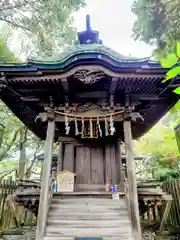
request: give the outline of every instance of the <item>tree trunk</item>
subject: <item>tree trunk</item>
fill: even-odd
[[[26,159],[26,150],[25,146],[27,133],[27,129],[23,124],[20,129],[20,149],[19,164],[19,179],[23,180],[25,175]]]

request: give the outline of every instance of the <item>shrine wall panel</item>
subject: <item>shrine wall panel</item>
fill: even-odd
[[[111,149],[110,145],[107,145],[105,148],[105,183],[107,184],[111,184],[112,182],[112,178],[111,163],[111,158],[110,160],[111,154]]]
[[[117,184],[117,168],[116,161],[116,157],[115,150],[116,152],[115,145],[116,144],[111,144],[110,149],[110,166],[112,179],[111,183],[113,184]]]
[[[74,166],[74,144],[68,143],[69,144],[65,144],[64,147],[64,156],[63,169],[65,170],[69,170],[67,171],[73,172],[75,171]]]

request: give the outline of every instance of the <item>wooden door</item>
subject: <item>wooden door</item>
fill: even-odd
[[[116,145],[114,144],[109,145],[105,146],[100,146],[80,145],[76,143],[64,143],[63,160],[62,166],[63,166],[62,170],[68,170],[76,174],[76,179],[75,181],[76,185],[75,187],[76,191],[89,191],[95,190],[99,191],[105,189],[105,184],[119,184],[120,174],[120,169],[119,156],[117,159],[116,149]]]

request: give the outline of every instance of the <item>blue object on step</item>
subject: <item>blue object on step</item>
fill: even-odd
[[[114,187],[112,185],[110,188],[110,192],[114,192]]]
[[[114,192],[118,192],[118,185],[114,185]]]
[[[58,186],[55,182],[53,185],[53,192],[57,192]]]

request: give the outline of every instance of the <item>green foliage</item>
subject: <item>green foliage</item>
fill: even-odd
[[[160,59],[160,62],[163,68],[170,68],[178,62],[178,56],[177,58],[176,54],[171,54],[167,55],[167,56],[168,57]]]
[[[176,88],[173,92],[179,95],[180,95],[180,87]]]
[[[163,68],[171,68],[166,74],[166,78],[161,82],[164,83],[173,78],[177,77],[180,73],[179,59],[178,57],[180,54],[180,43],[178,42],[177,41],[176,48],[176,54],[169,54],[165,57],[160,59],[160,64],[161,64]],[[172,91],[175,93],[175,94],[180,95],[180,87],[177,88]]]
[[[176,54],[179,59],[180,57],[180,42],[177,42],[176,47]]]
[[[180,122],[179,125],[175,128],[175,132],[177,143],[179,150],[179,154],[180,152]]]
[[[76,34],[76,30],[73,26],[73,19],[72,14],[79,9],[85,5],[85,0],[73,0],[69,1],[65,0],[43,0],[39,1],[35,0],[23,0],[21,1],[17,0],[9,1],[5,0],[1,0],[0,5],[0,20],[18,31],[19,35],[22,39],[22,43],[26,42],[28,44],[24,47],[29,47],[34,52],[38,55],[51,55],[56,52],[60,52],[64,46],[72,43],[72,40],[75,40]]]
[[[180,121],[180,117],[179,113],[180,109],[180,100],[175,107],[152,129],[138,142],[136,142],[136,146],[135,151],[141,156],[149,156],[151,159],[151,163],[147,167],[152,169],[155,179],[162,180],[179,177],[180,175],[178,166],[178,162],[179,154],[174,129]]]
[[[7,46],[7,45],[4,40],[0,39],[0,62],[6,63],[8,62],[10,63],[17,62],[17,60],[15,56],[14,55]]]
[[[134,25],[133,31],[133,35],[136,40],[138,39],[145,42],[145,43],[154,45],[157,48],[154,52],[153,56],[159,60],[163,68],[172,68],[166,73],[166,77],[163,82],[164,83],[180,74],[179,57],[180,59],[180,29],[178,24],[180,16],[180,5],[178,1],[154,0],[135,0],[133,4],[132,9],[133,13],[138,17]],[[173,91],[176,94],[180,95],[178,88]]]
[[[178,0],[135,0],[133,4],[132,11],[138,17],[134,25],[133,32],[134,39],[138,39],[147,43],[153,45],[159,49],[159,53],[168,53],[175,52],[176,46],[176,42],[180,40],[180,29],[179,25],[180,17],[180,5]],[[178,58],[179,56],[179,45],[178,47]]]
[[[177,58],[176,54],[169,54],[165,57],[160,59],[160,64],[161,64],[163,68],[172,68],[166,73],[166,77],[164,81],[163,79],[163,83],[164,83],[169,80],[177,76],[180,72],[180,66],[177,66],[173,67],[178,61],[178,56]]]
[[[175,76],[179,75],[180,71],[180,66],[173,68],[169,70],[166,74],[166,78],[161,82],[164,83],[171,79],[177,77]]]

